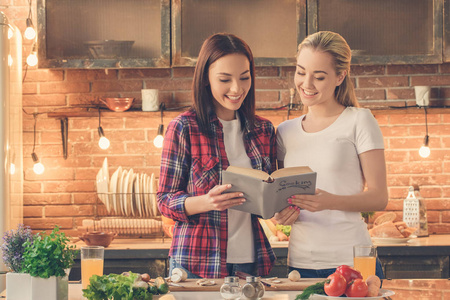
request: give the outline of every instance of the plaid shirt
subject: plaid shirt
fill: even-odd
[[[170,122],[165,136],[161,162],[159,188],[157,196],[159,209],[163,215],[176,221],[172,243],[169,255],[185,268],[191,272],[205,278],[227,277],[226,265],[227,251],[228,223],[227,210],[221,211],[213,211],[187,216],[184,207],[185,199],[189,197],[207,194],[213,187],[221,183],[221,171],[229,166],[224,143],[222,125],[213,112],[210,117],[210,126],[215,135],[211,139],[199,131],[195,110],[183,113]],[[275,131],[271,122],[263,118],[257,116],[254,130],[250,131],[247,123],[244,132],[244,144],[253,168],[262,170],[268,173],[274,172],[276,165],[276,144]],[[275,256],[256,215],[252,215],[251,219],[253,233],[255,241],[255,254],[259,275],[263,276],[269,273],[275,260]]]

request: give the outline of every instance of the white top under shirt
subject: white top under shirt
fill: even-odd
[[[277,128],[278,159],[284,162],[284,167],[301,166],[308,166],[317,173],[317,187],[330,193],[340,195],[352,195],[362,192],[365,184],[358,155],[364,152],[375,149],[384,149],[383,136],[376,120],[368,109],[347,107],[335,121],[330,126],[319,132],[309,133],[304,131],[301,123],[305,116],[284,122]],[[372,244],[367,228],[359,212],[352,212],[336,210],[327,210],[316,212],[301,210],[299,217],[292,227],[289,245],[288,265],[293,267],[311,269],[319,269],[334,268],[344,264],[353,266],[353,245],[360,244]]]
[[[228,209],[228,231],[227,254],[227,263],[252,263],[255,261],[254,246],[254,240],[251,222],[251,215],[252,214],[232,209]],[[226,154],[230,165],[249,168],[252,168],[251,161],[246,152],[243,139],[243,132],[242,132],[239,118],[234,119],[236,120],[226,121],[219,119],[223,127],[224,142]]]

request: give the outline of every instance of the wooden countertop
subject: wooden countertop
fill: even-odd
[[[389,290],[394,291],[395,295],[390,298],[394,300],[413,299],[426,299],[441,300],[450,299],[450,280],[446,279],[415,279],[411,280],[405,279],[398,279],[394,280],[383,280],[383,288]],[[208,300],[221,299],[220,293],[216,291],[194,292],[188,292],[172,291],[170,294],[177,300]],[[301,292],[297,291],[266,291],[263,299],[266,300],[293,300]],[[69,300],[82,300],[81,291],[81,284],[69,284]],[[157,296],[152,299],[158,300],[161,296]],[[3,291],[0,296],[4,296],[6,291]]]
[[[132,249],[136,250],[141,249],[149,250],[154,249],[170,249],[171,239],[167,238],[163,241],[160,239],[138,239],[116,238],[110,245],[107,249],[110,250],[119,250]],[[450,246],[450,234],[443,235],[431,235],[428,237],[423,237],[413,238],[409,240],[402,243],[396,243],[382,244],[374,243],[379,247],[406,246],[414,247],[421,246]],[[284,248],[288,246],[288,242],[276,242],[271,244],[273,248]],[[74,243],[78,248],[83,246],[86,244],[82,241],[78,241]]]

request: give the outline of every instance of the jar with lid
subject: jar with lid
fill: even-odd
[[[242,289],[242,293],[244,297],[244,299],[255,300],[260,299],[263,297],[265,290],[263,285],[260,281],[260,277],[247,276],[246,279],[246,283],[243,287]]]
[[[241,296],[242,288],[241,290],[241,285],[239,283],[239,278],[235,276],[229,276],[225,277],[224,282],[221,287],[220,290],[221,295],[223,299],[237,299]]]

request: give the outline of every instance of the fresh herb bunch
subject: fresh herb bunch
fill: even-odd
[[[71,268],[74,263],[74,259],[78,253],[74,245],[70,246],[68,245],[69,239],[65,234],[59,232],[59,227],[57,225],[48,236],[44,233],[35,235],[33,242],[28,241],[24,243],[25,250],[23,256],[23,272],[35,277],[48,278],[52,276],[66,276],[65,269]]]
[[[318,282],[314,284],[309,286],[303,290],[302,294],[297,295],[295,299],[296,300],[305,300],[309,299],[310,296],[314,294],[326,295],[324,289],[325,280],[321,282]]]
[[[17,230],[12,230],[5,232],[3,238],[3,242],[1,248],[3,254],[2,256],[4,264],[13,272],[19,273],[22,272],[23,263],[24,243],[28,241],[31,245],[33,241],[33,235],[30,227],[19,224]]]
[[[143,287],[142,287],[136,283],[140,281],[140,277],[137,273],[128,272],[128,275],[111,274],[99,276],[94,274],[90,279],[90,283],[86,289],[83,289],[83,296],[90,300],[116,299],[123,300],[150,300],[153,298],[153,294],[157,294],[157,288],[151,284],[144,283]]]

